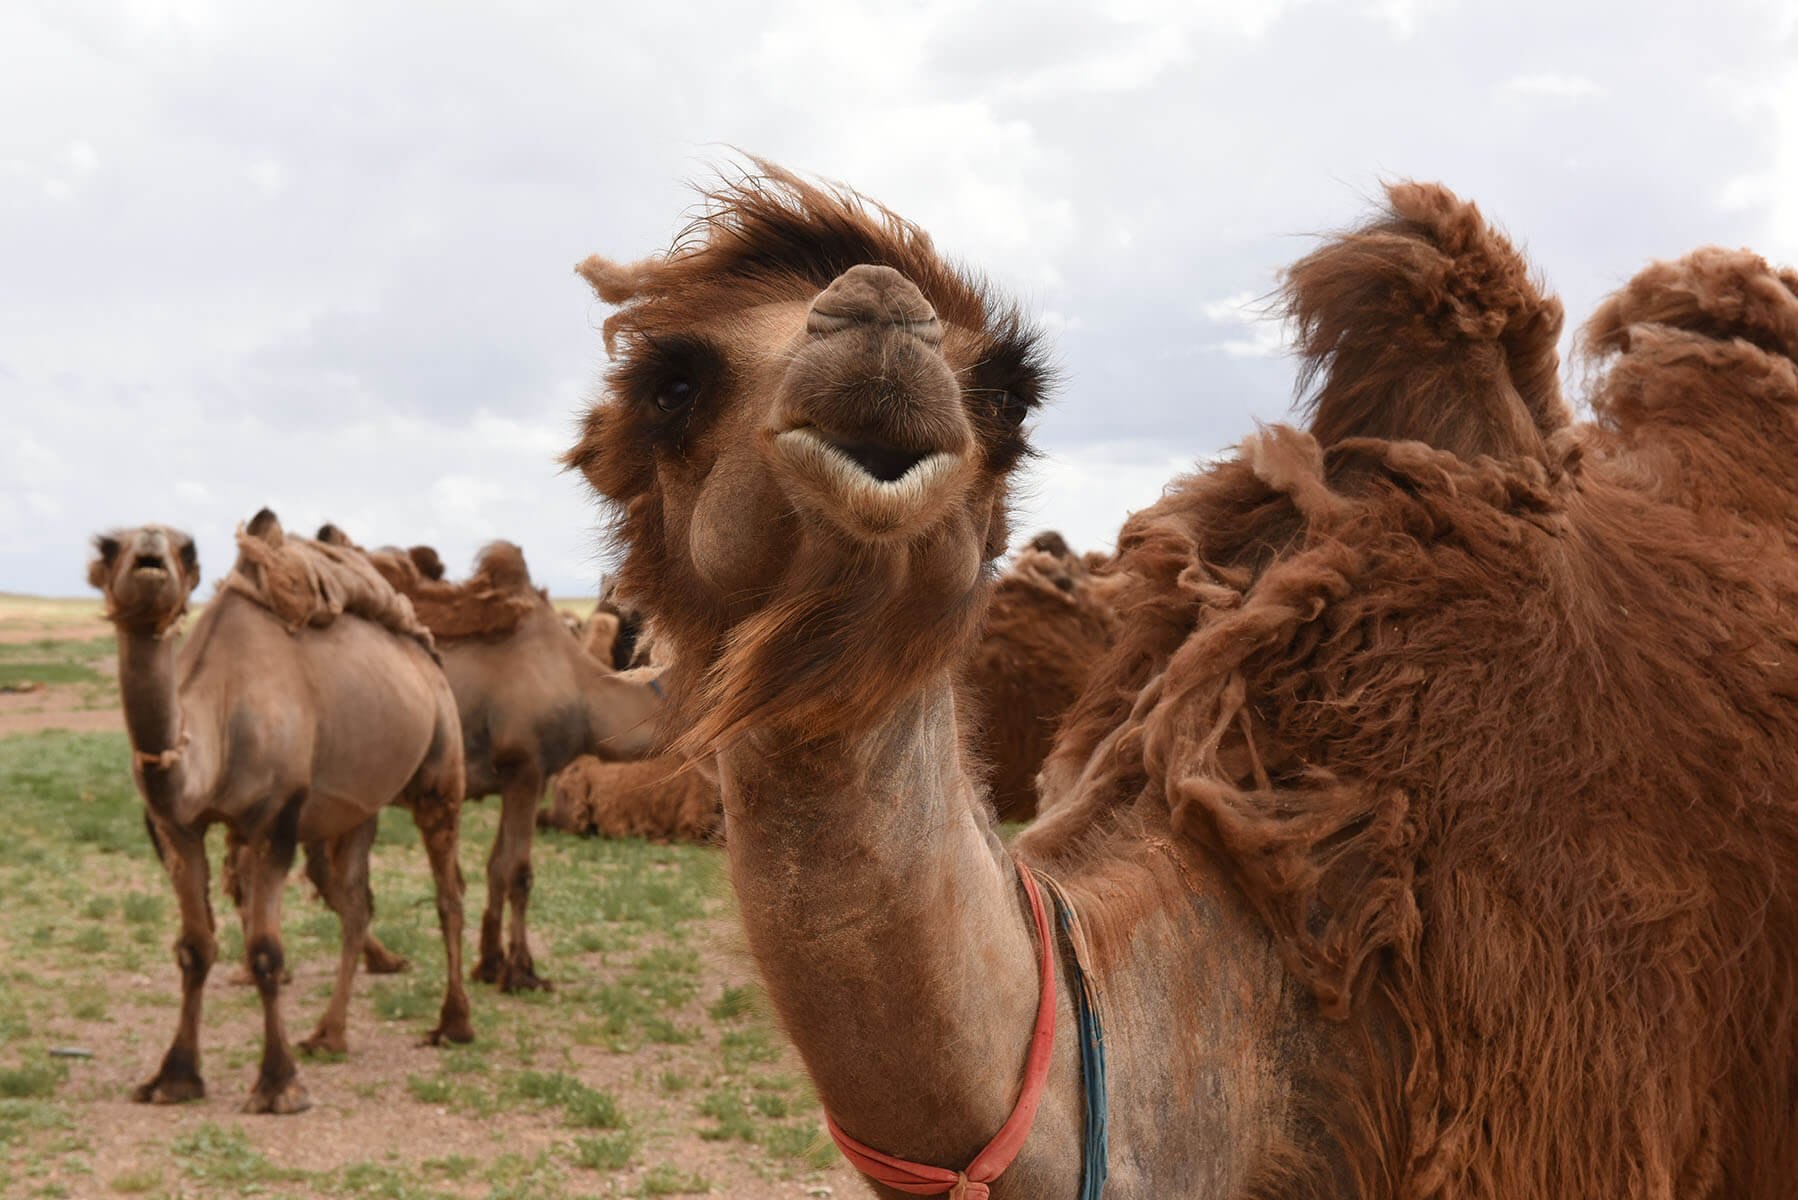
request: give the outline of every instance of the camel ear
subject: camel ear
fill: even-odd
[[[314,539],[325,544],[348,548],[354,544],[346,533],[333,523],[327,522],[319,528]]]
[[[196,545],[192,537],[184,533],[177,533],[177,555],[181,563],[186,579],[187,585],[190,590],[199,584],[201,577]]]
[[[93,539],[93,545],[97,556],[89,562],[87,576],[89,585],[104,591],[122,545],[120,538],[114,534],[98,534]]]

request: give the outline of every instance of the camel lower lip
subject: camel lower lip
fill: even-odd
[[[930,507],[963,456],[945,451],[914,452],[917,457],[907,465],[895,459],[881,464],[887,469],[905,467],[888,480],[876,476],[856,456],[871,457],[863,444],[827,436],[809,425],[776,434],[775,442],[785,459],[818,498],[842,509],[841,517],[874,532],[898,527],[912,521]],[[906,452],[895,452],[901,457],[910,457]]]

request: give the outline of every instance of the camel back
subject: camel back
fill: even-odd
[[[418,618],[410,601],[391,586],[364,556],[353,548],[286,535],[271,511],[264,509],[247,526],[237,529],[238,560],[220,590],[239,593],[273,613],[292,633],[302,628],[328,626],[344,613],[374,622],[401,637],[413,639],[437,658],[431,632]]]
[[[368,562],[394,589],[408,598],[418,617],[440,642],[474,639],[496,639],[511,635],[532,612],[550,607],[546,591],[533,587],[521,549],[508,542],[494,542],[481,551],[473,576],[460,584],[428,579],[420,570],[414,556],[405,552],[382,550],[367,555]]]

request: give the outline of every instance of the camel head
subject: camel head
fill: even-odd
[[[153,524],[96,535],[93,542],[96,554],[88,568],[88,581],[107,597],[108,618],[123,631],[160,635],[172,627],[185,612],[188,598],[201,577],[194,540],[186,533],[166,526]]]
[[[984,284],[940,259],[926,233],[871,202],[758,163],[762,174],[712,192],[708,210],[667,255],[626,266],[592,257],[577,268],[604,301],[619,306],[603,327],[614,365],[568,459],[613,506],[624,554],[619,586],[643,605],[673,648],[675,699],[702,727],[689,740],[700,743],[763,720],[803,720],[810,729],[852,723],[915,677],[945,664],[972,633],[1006,539],[1007,476],[1029,450],[1022,422],[1039,401],[1046,379],[1035,335]]]

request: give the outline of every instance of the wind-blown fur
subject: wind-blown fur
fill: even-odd
[[[1079,696],[1087,679],[1116,636],[1117,620],[1111,601],[1112,584],[1074,555],[1057,533],[1040,534],[1020,552],[996,588],[981,635],[962,678],[961,694],[974,721],[973,747],[988,768],[991,801],[1002,820],[1028,820],[1037,812],[1036,776],[1052,744],[1061,717]]]
[[[1598,312],[1588,342],[1619,354],[1596,398],[1597,426],[1572,427],[1554,385],[1559,305],[1538,295],[1514,249],[1444,189],[1394,186],[1384,218],[1324,246],[1292,269],[1287,297],[1314,385],[1312,433],[1274,426],[1129,521],[1120,543],[1122,637],[1067,721],[1047,774],[1062,800],[1020,842],[1038,861],[1075,861],[1136,804],[1164,811],[1242,891],[1342,1049],[1302,1068],[1289,1144],[1250,1189],[1261,1197],[1789,1196],[1798,1163],[1798,573],[1792,557],[1798,311],[1792,279],[1750,255],[1711,250],[1650,268]]]
[[[698,755],[742,731],[752,721],[775,720],[824,734],[888,703],[948,664],[977,630],[987,589],[940,604],[920,603],[918,595],[869,587],[880,571],[844,569],[834,556],[799,557],[774,597],[750,597],[758,607],[722,645],[702,646],[742,615],[715,604],[666,543],[666,511],[649,446],[659,441],[690,445],[703,437],[706,415],[685,416],[672,428],[648,407],[614,401],[593,406],[580,441],[564,458],[615,504],[618,540],[633,547],[617,575],[620,592],[633,598],[654,597],[657,634],[692,648],[665,675],[673,713],[704,713],[691,728],[669,730],[676,748]],[[706,211],[666,255],[627,265],[591,257],[577,268],[604,301],[621,306],[603,325],[609,349],[678,340],[707,319],[735,314],[756,301],[809,296],[855,265],[876,264],[896,268],[919,288],[945,324],[970,331],[984,343],[969,385],[1003,387],[985,380],[1048,375],[1033,337],[1016,311],[999,303],[980,280],[941,257],[925,231],[847,190],[822,187],[758,159],[758,173],[708,194]],[[976,416],[978,448],[990,472],[1003,473],[1029,452],[1024,435],[995,410]],[[628,353],[608,378],[609,394],[622,399],[643,389]],[[988,563],[1003,552],[1007,540],[1001,503],[985,550]],[[934,549],[928,544],[899,552],[925,559]],[[1035,390],[1013,387],[1029,406],[1037,402]]]

